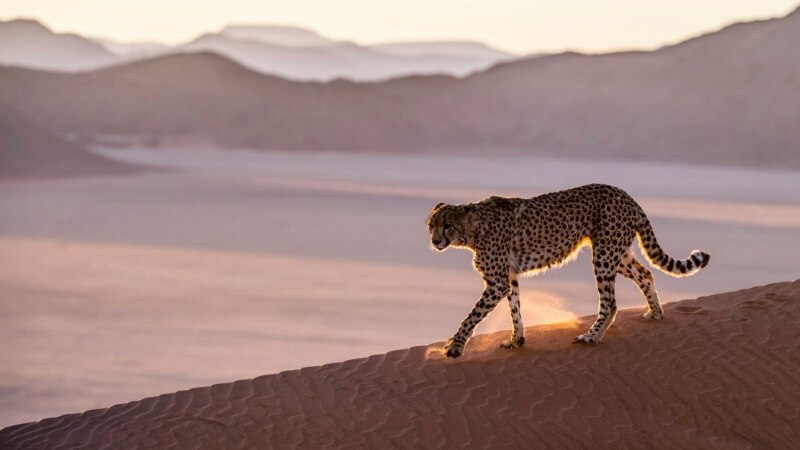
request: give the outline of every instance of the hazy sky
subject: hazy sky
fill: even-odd
[[[654,47],[666,43],[670,43],[738,21],[784,15],[800,4],[797,0],[437,0],[152,0],[0,0],[0,17],[7,19],[23,16],[39,19],[58,32],[70,32],[125,41],[159,41],[171,43],[181,42],[231,23],[298,25],[314,29],[327,37],[364,43],[407,40],[467,39],[479,40],[512,52],[525,53],[571,49],[589,51]]]

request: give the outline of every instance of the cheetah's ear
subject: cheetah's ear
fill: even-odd
[[[426,220],[426,225],[429,225],[432,218],[445,206],[446,206],[446,203],[442,202],[440,202],[432,209]]]

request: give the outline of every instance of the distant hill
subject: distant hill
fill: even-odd
[[[513,60],[516,56],[476,43],[431,42],[427,43],[366,46],[324,38],[312,30],[296,27],[261,25],[230,25],[216,33],[204,34],[187,43],[171,46],[155,43],[126,43],[54,33],[37,21],[22,19],[0,23],[0,64],[29,68],[66,72],[87,71],[126,63],[131,61],[177,53],[207,51],[218,53],[258,72],[299,81],[328,81],[337,78],[359,81],[374,81],[410,75],[443,74],[462,76],[485,69],[496,63]]]
[[[552,154],[595,155],[669,160],[674,159],[706,162],[800,167],[800,127],[796,126],[800,111],[800,54],[795,47],[800,40],[800,13],[800,8],[784,18],[737,24],[654,52],[633,52],[591,56],[566,54],[499,66],[472,78],[472,92],[493,91],[495,113],[507,120],[493,137],[494,144],[516,148],[537,148]]]
[[[254,41],[267,44],[289,47],[313,47],[356,46],[393,56],[412,57],[433,56],[453,58],[479,59],[496,62],[515,58],[514,55],[498,50],[480,42],[466,41],[391,42],[383,44],[359,45],[352,42],[328,39],[311,30],[299,27],[263,25],[229,25],[221,30],[217,35],[240,40]]]
[[[55,34],[35,20],[18,19],[4,22],[0,21],[0,64],[19,66],[47,70],[67,71],[68,72],[89,70],[113,64],[117,58],[98,44],[80,36],[69,34]]]
[[[202,35],[193,41],[177,47],[173,51],[211,51],[227,57],[253,70],[294,80],[307,81],[328,81],[339,78],[355,81],[374,81],[411,75],[442,74],[462,76],[487,68],[497,63],[512,60],[514,56],[480,44],[461,43],[392,44],[372,46],[362,46],[352,43],[327,40],[311,31],[298,28],[249,26],[224,28],[220,33]]]
[[[453,58],[458,57],[474,59],[481,59],[494,62],[511,59],[511,55],[478,42],[462,41],[432,41],[428,42],[402,42],[370,45],[369,48],[376,51],[397,56],[413,57],[432,56],[449,57]]]
[[[585,55],[568,53],[503,64],[463,79],[441,76],[416,76],[375,83],[297,83],[256,73],[223,57],[208,53],[171,55],[84,74],[62,75],[10,68],[0,69],[0,98],[61,131],[88,137],[100,134],[142,136],[166,142],[186,137],[203,137],[221,145],[284,150],[455,152],[501,152],[600,159],[616,158],[800,168],[800,126],[800,61],[795,44],[800,41],[800,15],[797,11],[784,18],[739,24],[657,51]]]
[[[0,106],[0,173],[0,179],[17,179],[95,175],[105,175],[139,172],[139,167],[114,162],[90,153],[81,145],[64,140],[46,128],[6,107]]]
[[[321,36],[315,31],[300,27],[267,25],[230,25],[223,28],[218,34],[234,39],[253,41],[272,45],[276,45],[288,47],[326,47],[344,44],[345,42],[337,41],[328,39]]]
[[[414,56],[396,55],[348,43],[316,47],[291,47],[272,45],[253,41],[234,39],[221,35],[204,35],[192,42],[181,46],[181,50],[196,51],[210,51],[226,56],[247,67],[260,72],[299,81],[328,81],[339,78],[355,81],[374,81],[412,75],[441,74],[463,76],[476,71],[485,69],[497,62],[508,60],[510,56],[490,58],[476,58],[435,54]]]
[[[114,63],[121,63],[136,59],[142,59],[168,53],[170,52],[171,46],[154,42],[118,42],[110,40],[98,38],[91,38],[92,41],[100,45],[106,50],[118,58]]]

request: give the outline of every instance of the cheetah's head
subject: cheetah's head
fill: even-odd
[[[449,246],[463,246],[467,244],[467,229],[466,218],[467,212],[464,206],[460,205],[448,205],[444,203],[439,203],[433,208],[426,221],[431,237],[431,244],[435,251],[443,251]]]

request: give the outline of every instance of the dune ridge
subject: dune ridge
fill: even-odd
[[[538,445],[544,447],[599,447],[746,448],[758,447],[791,448],[800,445],[800,351],[798,347],[800,312],[800,280],[667,304],[667,319],[655,322],[640,320],[641,309],[623,310],[601,346],[571,345],[571,338],[592,320],[591,316],[572,322],[526,328],[527,346],[513,353],[496,348],[506,332],[477,336],[468,344],[466,355],[458,360],[442,359],[438,343],[364,358],[162,395],[107,408],[9,427],[0,431],[1,448],[179,448],[241,448],[393,445],[407,447]]]

